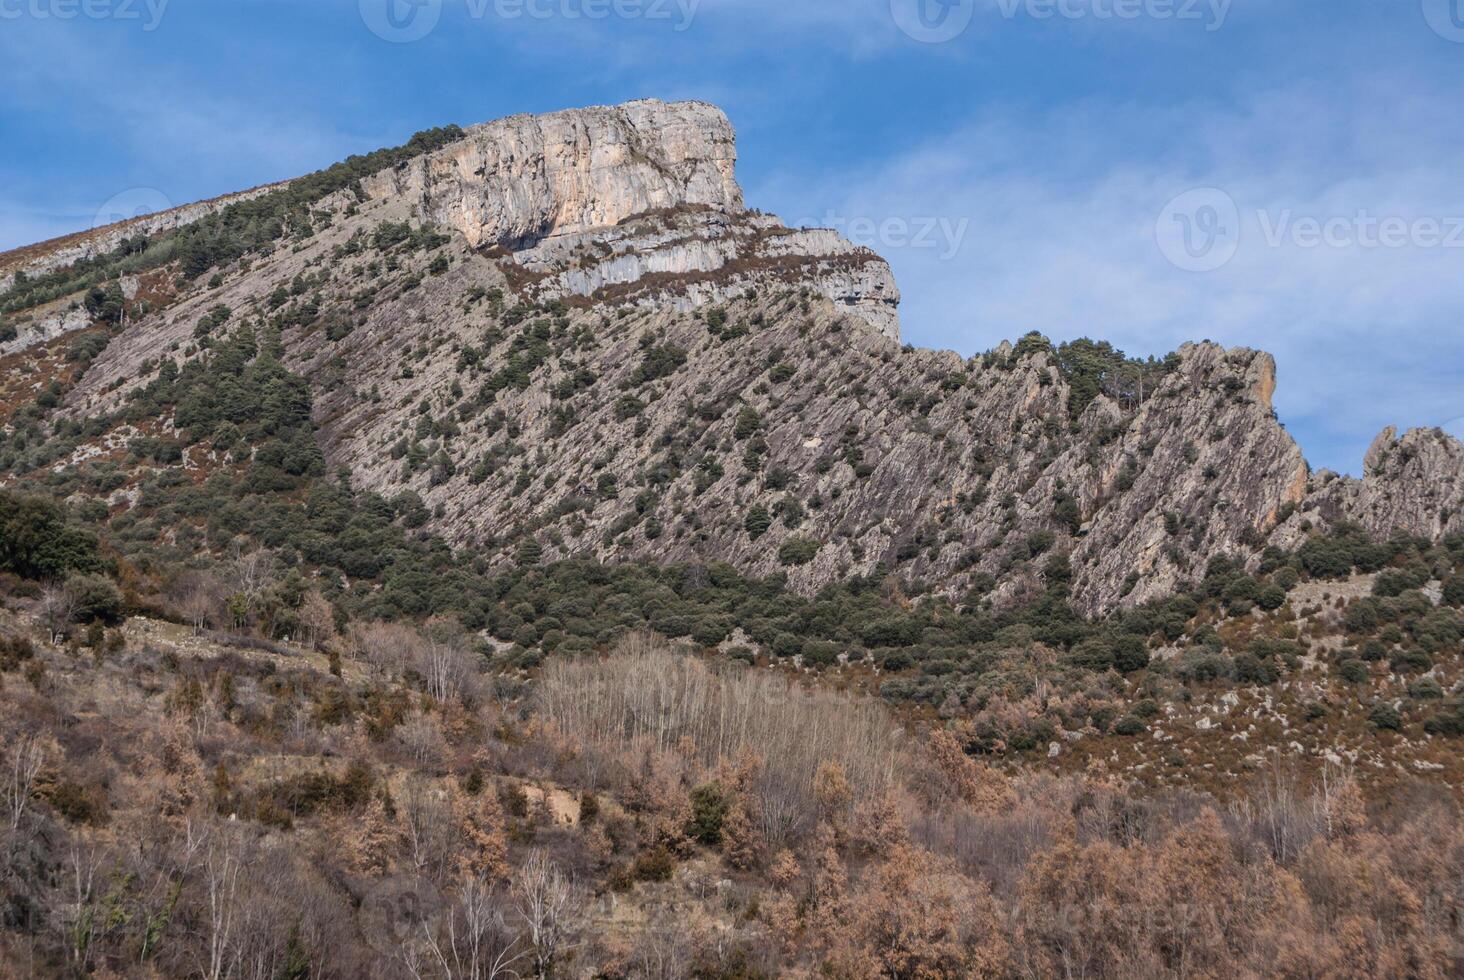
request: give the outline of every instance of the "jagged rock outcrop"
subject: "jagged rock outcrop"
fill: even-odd
[[[1432,539],[1464,530],[1464,443],[1440,429],[1413,429],[1399,437],[1396,427],[1388,427],[1375,439],[1365,457],[1362,479],[1340,477],[1330,473],[1319,474],[1312,491],[1285,530],[1284,538],[1295,541],[1304,536],[1304,522],[1331,524],[1347,521],[1361,525],[1375,536],[1411,535]]]
[[[531,537],[549,559],[575,555],[730,563],[747,572],[781,573],[806,592],[848,575],[894,571],[952,593],[1016,602],[1068,574],[1076,602],[1093,612],[1167,593],[1222,553],[1256,557],[1267,543],[1295,544],[1311,529],[1353,519],[1376,531],[1432,534],[1464,529],[1464,446],[1440,433],[1385,434],[1360,481],[1314,476],[1272,410],[1276,365],[1266,353],[1189,344],[1135,388],[1106,387],[1085,397],[1049,349],[1005,344],[983,356],[900,348],[896,288],[885,262],[828,231],[787,229],[774,217],[745,209],[734,178],[735,146],[727,119],[708,105],[644,102],[491,123],[428,155],[362,182],[365,201],[344,194],[326,202],[314,233],[251,263],[221,269],[221,288],[193,287],[165,310],[117,335],[66,400],[73,417],[117,408],[167,360],[191,356],[199,319],[221,303],[237,318],[279,324],[288,366],[310,378],[327,461],[385,496],[420,495],[436,531],[503,564]],[[453,231],[450,244],[421,251],[373,233],[406,220]]]

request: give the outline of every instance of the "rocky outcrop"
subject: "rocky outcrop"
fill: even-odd
[[[1401,534],[1435,539],[1448,534],[1464,532],[1464,443],[1440,429],[1413,429],[1400,436],[1395,427],[1388,427],[1375,439],[1365,457],[1362,479],[1340,477],[1330,473],[1319,474],[1314,488],[1287,529],[1292,540],[1304,534],[1299,525],[1305,522],[1334,524],[1346,521],[1361,525],[1376,537],[1384,538]]]
[[[723,303],[773,283],[805,285],[893,340],[900,338],[898,312],[899,292],[888,264],[870,250],[856,246],[829,230],[789,230],[774,216],[748,212],[722,212],[709,207],[684,207],[632,217],[611,228],[551,237],[531,248],[513,253],[512,261],[533,276],[526,288],[536,300],[574,298],[584,303],[631,302],[645,308],[668,307],[684,311]]]
[[[635,214],[681,206],[706,206],[729,212],[742,211],[742,193],[735,180],[736,144],[733,128],[721,109],[702,103],[667,103],[646,99],[619,106],[515,116],[470,128],[464,139],[362,183],[371,197],[405,196],[418,201],[422,216],[457,231],[474,247],[497,245],[512,249],[528,247],[548,237],[614,225]]]
[[[464,139],[362,183],[370,198],[411,200],[421,218],[458,231],[472,247],[504,250],[528,273],[533,296],[543,299],[575,297],[602,302],[605,298],[686,309],[717,303],[773,280],[804,283],[897,340],[899,294],[887,263],[866,249],[858,248],[831,230],[790,232],[776,218],[746,211],[735,175],[736,135],[724,112],[705,103],[644,100],[622,105],[509,118],[471,128]]]
[[[11,288],[19,271],[34,277],[116,250],[124,240],[138,236],[150,236],[189,225],[232,204],[249,200],[289,185],[287,181],[128,219],[0,254],[0,293]],[[139,201],[149,204],[162,196],[152,192],[139,196]]]

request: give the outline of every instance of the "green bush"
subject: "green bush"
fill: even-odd
[[[1141,735],[1147,730],[1143,721],[1134,715],[1127,715],[1119,720],[1114,726],[1113,730],[1115,734],[1127,737],[1133,737]]]
[[[66,583],[75,600],[75,620],[82,623],[92,623],[97,622],[113,626],[122,620],[122,597],[116,585],[109,579],[99,575],[73,575]]]
[[[1436,679],[1429,677],[1419,680],[1409,685],[1408,692],[1410,698],[1414,700],[1435,700],[1444,698],[1444,690]]]
[[[99,568],[98,545],[95,535],[71,524],[60,506],[47,499],[0,490],[0,570],[31,579],[60,578],[73,571],[91,571]]]
[[[1452,737],[1464,736],[1464,699],[1454,698],[1444,703],[1437,712],[1426,721],[1424,727],[1429,734]]]
[[[692,815],[686,829],[687,836],[707,846],[715,846],[721,842],[723,825],[731,804],[730,794],[719,783],[714,781],[695,787],[691,793]]]
[[[1374,705],[1369,714],[1369,723],[1378,730],[1397,731],[1402,729],[1402,718],[1400,712],[1389,702],[1381,701]]]
[[[768,509],[759,503],[750,508],[744,520],[744,528],[751,540],[756,540],[769,530],[772,524],[772,519]]]
[[[794,536],[785,540],[778,549],[779,562],[785,566],[801,566],[810,563],[822,547],[820,542],[806,537]]]

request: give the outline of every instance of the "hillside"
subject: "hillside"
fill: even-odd
[[[21,976],[618,977],[1421,976],[1457,974],[1464,732],[1464,445],[1436,429],[1379,435],[1357,480],[1312,471],[1272,410],[1277,368],[1268,354],[1197,341],[1159,359],[1031,334],[973,357],[901,346],[897,288],[887,263],[829,230],[791,229],[743,202],[731,123],[711,105],[646,101],[441,129],[286,183],[2,255],[0,259],[0,729],[5,767],[0,966]]]
[[[994,579],[993,599],[1008,602],[1032,591],[1034,537],[1071,554],[1075,598],[1090,612],[1166,595],[1218,553],[1257,556],[1266,544],[1295,548],[1309,531],[1355,521],[1379,538],[1401,533],[1435,537],[1464,528],[1464,447],[1439,431],[1380,436],[1360,482],[1312,473],[1271,410],[1275,366],[1266,354],[1190,344],[1161,361],[1134,361],[1100,343],[1053,348],[1035,336],[975,358],[898,347],[897,290],[884,262],[829,232],[786,230],[774,218],[745,210],[733,174],[736,141],[724,116],[707,105],[646,103],[489,123],[308,203],[310,219],[287,229],[266,251],[173,284],[178,292],[116,336],[64,400],[71,419],[117,411],[169,361],[179,365],[202,351],[211,310],[280,332],[285,364],[311,382],[326,463],[386,496],[416,492],[445,538],[485,554],[511,555],[531,537],[551,557],[725,560],[758,575],[779,569],[778,549],[792,538],[816,551],[788,569],[793,587],[809,592],[851,574],[894,571],[956,596]],[[56,334],[20,317],[20,336]],[[51,313],[78,328],[85,315]],[[773,516],[756,539],[745,528]]]

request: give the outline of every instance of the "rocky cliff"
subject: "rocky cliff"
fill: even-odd
[[[792,229],[744,206],[734,175],[736,144],[727,118],[709,105],[647,102],[493,122],[319,204],[315,228],[287,246],[220,268],[216,288],[194,283],[168,305],[117,335],[65,401],[74,419],[118,408],[168,362],[200,355],[201,321],[222,304],[240,321],[279,328],[288,365],[311,380],[326,459],[387,496],[417,494],[435,530],[504,564],[532,545],[545,556],[721,561],[758,573],[784,572],[804,592],[849,575],[895,572],[953,594],[1008,602],[1039,593],[1056,576],[1070,577],[1073,597],[1089,612],[1166,593],[1224,552],[1255,558],[1268,543],[1295,544],[1315,528],[1356,520],[1379,535],[1464,530],[1464,446],[1437,431],[1380,437],[1361,481],[1313,473],[1271,409],[1276,367],[1268,354],[1188,344],[1160,366],[1103,354],[1097,368],[1034,337],[975,357],[899,346],[898,292],[885,262],[828,231]],[[442,237],[406,236],[404,227],[435,229]]]

